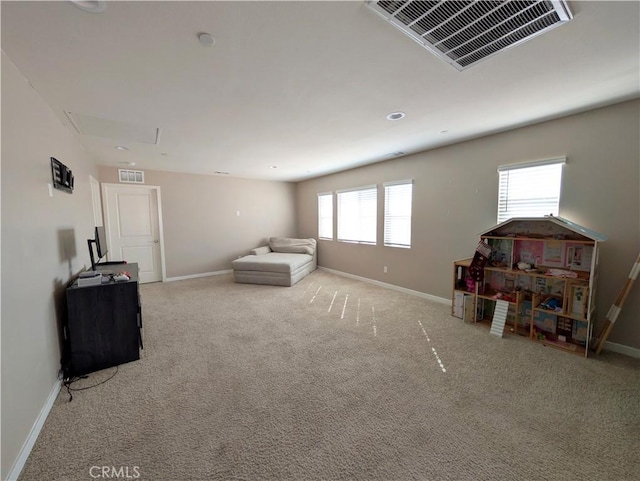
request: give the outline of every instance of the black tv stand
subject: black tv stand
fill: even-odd
[[[65,378],[81,375],[139,359],[140,355],[139,351],[142,346],[142,323],[138,276],[138,264],[134,263],[111,262],[107,264],[99,264],[94,266],[97,271],[127,271],[132,275],[128,281],[111,281],[98,285],[78,287],[76,280],[66,289],[67,313],[64,329],[65,351],[63,358],[63,371]]]

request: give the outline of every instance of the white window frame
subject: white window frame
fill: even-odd
[[[317,193],[318,205],[318,238],[325,240],[333,240],[334,236],[333,218],[334,208],[334,197],[332,192],[327,193]]]
[[[413,180],[403,180],[401,181],[387,182],[383,184],[384,188],[385,201],[384,210],[384,230],[383,245],[387,247],[411,248],[412,218],[413,190]],[[408,203],[406,197],[408,192],[409,196]]]
[[[361,187],[336,191],[337,197],[337,241],[343,242],[373,245],[377,245],[377,232],[378,192],[377,185],[370,185]]]
[[[499,179],[497,220],[499,224],[511,218],[518,217],[542,217],[550,214],[558,217],[561,196],[563,167],[566,162],[566,157],[554,158],[516,164],[498,166]]]

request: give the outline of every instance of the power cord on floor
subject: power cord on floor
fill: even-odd
[[[113,378],[117,374],[118,370],[118,366],[115,366],[115,370],[110,377],[100,382],[93,385],[80,388],[75,388],[71,387],[73,383],[80,381],[82,379],[86,379],[90,376],[86,375],[80,376],[72,376],[66,379],[63,379],[63,384],[67,390],[67,392],[69,395],[69,401],[70,403],[73,399],[72,391],[81,391],[89,389],[94,388],[107,382]]]

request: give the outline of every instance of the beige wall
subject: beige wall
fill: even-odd
[[[318,262],[323,266],[450,299],[453,260],[471,256],[480,232],[495,223],[497,195],[497,165],[564,155],[569,159],[564,172],[561,215],[609,236],[602,248],[599,299],[600,321],[624,283],[640,246],[640,155],[638,143],[640,100],[605,108],[297,184],[246,180],[225,177],[146,171],[147,184],[161,186],[167,276],[176,277],[229,269],[231,260],[274,235],[317,237],[317,192],[410,178],[415,180],[413,249],[408,250],[320,241]],[[56,383],[60,360],[58,327],[61,320],[64,288],[70,277],[89,263],[86,239],[91,237],[94,224],[88,178],[92,174],[102,182],[117,182],[117,168],[96,168],[82,147],[2,53],[2,278],[1,370],[2,396],[2,455],[0,476],[5,479]],[[635,285],[609,340],[640,349],[638,322],[640,296]],[[71,167],[76,177],[75,193],[48,192],[51,155]],[[378,229],[382,237],[382,217]],[[383,275],[384,264],[390,271]]]
[[[266,243],[269,236],[296,236],[295,197],[295,185],[291,183],[251,180],[211,175],[184,174],[145,170],[145,184],[160,186],[165,247],[166,277],[176,277],[231,269],[231,261],[241,255],[246,255],[249,249]],[[118,168],[101,166],[99,172],[101,183],[118,183]]]
[[[640,129],[640,101],[635,100],[616,105],[385,162],[299,183],[297,194],[299,235],[317,237],[317,193],[402,179],[414,179],[413,246],[411,250],[374,246],[365,246],[321,240],[318,249],[319,265],[445,298],[451,299],[452,261],[472,256],[480,232],[496,224],[498,177],[496,170],[499,165],[562,156],[568,157],[563,176],[560,215],[607,236],[609,240],[602,245],[600,263],[601,275],[597,300],[599,306],[597,332],[606,313],[624,284],[640,247],[640,152],[638,137]],[[640,287],[635,285],[608,340],[640,349],[638,317],[640,310]],[[379,208],[378,239],[382,238],[382,208]],[[386,264],[389,273],[382,273]]]
[[[64,287],[72,275],[82,269],[89,261],[86,239],[92,236],[94,224],[89,184],[89,174],[97,178],[97,170],[81,146],[26,81],[4,53],[2,59],[2,143],[1,198],[2,232],[1,381],[2,385],[1,440],[2,445],[1,478],[6,478],[43,407],[56,384],[60,363],[59,332],[58,325],[62,317]],[[53,156],[71,168],[75,177],[75,191],[70,195],[57,190],[49,197],[47,184],[51,182],[50,160]]]

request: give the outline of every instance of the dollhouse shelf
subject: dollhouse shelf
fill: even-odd
[[[491,254],[484,268],[481,282],[474,282],[469,273],[470,259],[454,260],[452,315],[470,322],[490,325],[497,300],[509,301],[509,309],[504,332],[526,336],[532,341],[587,357],[592,336],[596,307],[595,303],[598,272],[599,245],[606,237],[563,218],[550,216],[541,218],[514,218],[495,226],[480,234],[480,240],[491,246]]]

